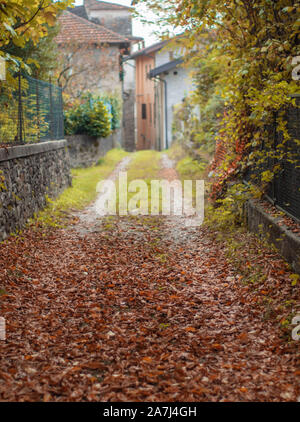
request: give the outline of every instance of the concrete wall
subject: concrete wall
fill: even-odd
[[[122,145],[125,150],[131,152],[135,151],[136,147],[135,132],[135,90],[134,89],[130,90],[126,90],[124,93],[123,108],[123,138]]]
[[[130,151],[131,152],[135,150],[136,144],[135,121],[135,64],[134,60],[132,60],[124,63],[124,72],[123,95],[123,141],[122,145],[126,151]]]
[[[12,233],[25,226],[26,221],[46,205],[46,194],[51,198],[55,198],[59,194],[67,187],[71,184],[70,165],[66,140],[29,145],[10,147],[6,149],[0,149],[0,240],[4,239]]]
[[[91,137],[87,135],[74,135],[66,137],[68,145],[69,154],[70,158],[70,164],[72,168],[88,167],[93,165],[110,150],[121,145],[121,130],[116,130],[113,134],[106,138]]]

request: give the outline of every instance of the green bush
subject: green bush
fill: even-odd
[[[114,94],[104,94],[100,96],[100,98],[104,103],[104,104],[108,105],[110,110],[111,116],[111,122],[112,130],[116,130],[116,129],[120,128],[121,112],[121,102],[119,98]]]
[[[111,122],[111,116],[107,108],[102,100],[98,98],[94,98],[90,95],[84,97],[81,104],[77,106],[74,106],[65,112],[64,116],[65,124],[65,131],[66,135],[85,134],[104,138],[108,136],[111,132],[112,127]]]

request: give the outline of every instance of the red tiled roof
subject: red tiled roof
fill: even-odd
[[[89,21],[74,14],[68,11],[64,11],[62,15],[58,19],[61,25],[60,31],[56,39],[57,44],[67,43],[73,41],[80,43],[107,43],[112,44],[127,43],[130,41],[121,35],[114,32],[102,26]]]
[[[85,0],[85,5],[91,10],[130,10],[131,8],[129,7],[114,3],[107,2],[95,0]]]

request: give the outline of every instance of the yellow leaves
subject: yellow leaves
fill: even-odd
[[[299,274],[291,274],[290,277],[291,281],[292,280],[291,284],[292,286],[296,286],[300,278]]]
[[[287,319],[283,318],[280,322],[280,324],[284,327],[288,325],[289,325],[289,321]]]
[[[48,25],[53,26],[55,25],[56,21],[56,17],[54,13],[48,11],[44,13],[44,17]]]
[[[297,55],[298,48],[296,28],[298,20],[296,14],[296,7],[282,7],[289,2],[276,2],[273,9],[265,2],[250,4],[248,10],[240,3],[237,7],[234,1],[228,1],[225,6],[220,2],[209,2],[203,14],[204,21],[210,26],[211,13],[220,13],[220,28],[216,22],[216,42],[206,47],[206,55],[203,59],[204,67],[198,70],[199,90],[205,94],[198,93],[199,103],[206,105],[205,96],[211,101],[212,96],[203,89],[201,80],[206,81],[208,71],[211,78],[215,78],[211,91],[216,95],[220,95],[225,101],[221,103],[226,106],[226,113],[221,121],[217,136],[222,143],[228,142],[233,150],[235,142],[242,139],[253,140],[251,147],[256,151],[260,149],[262,141],[266,139],[263,126],[270,123],[274,112],[284,108],[288,102],[288,95],[298,90],[298,86],[291,81],[291,75],[290,62],[292,57]],[[257,163],[253,158],[249,164],[242,157],[234,170],[225,158],[222,163],[217,165],[220,172],[220,182],[212,187],[221,192],[221,188],[227,184],[226,173],[231,170],[229,177],[245,169],[249,165],[253,168],[266,162]],[[262,174],[262,184],[270,183],[274,177],[273,172],[281,172],[279,167]],[[215,61],[223,71],[216,74],[212,71]],[[186,0],[185,5],[193,5],[199,13],[200,7],[190,0]],[[192,15],[187,7],[183,13],[187,21]],[[286,129],[278,125],[278,130],[282,131],[285,140],[288,135]],[[222,113],[218,108],[214,117],[222,119]],[[239,126],[239,121],[251,124]],[[283,28],[279,35],[278,24]],[[261,193],[257,190],[256,197],[260,197]],[[217,137],[212,133],[214,142]],[[213,53],[209,53],[212,45]],[[252,136],[256,131],[256,139]],[[252,17],[256,17],[254,23]]]
[[[282,10],[282,12],[286,13],[290,13],[294,11],[295,9],[296,11],[296,7],[290,6],[288,7],[284,7]]]
[[[55,26],[56,22],[56,18],[59,11],[64,9],[71,4],[71,0],[66,0],[55,2],[55,3],[50,0],[45,0],[42,2],[39,0],[24,0],[20,1],[11,2],[0,8],[0,18],[1,22],[0,33],[0,47],[5,47],[10,41],[18,47],[24,47],[25,43],[31,39],[35,44],[49,33],[47,27]]]
[[[9,31],[12,36],[15,37],[17,35],[13,27],[7,23],[5,22],[4,21],[3,25],[7,31]]]
[[[262,172],[261,176],[261,180],[264,182],[268,183],[272,181],[274,177],[274,173],[269,170]]]

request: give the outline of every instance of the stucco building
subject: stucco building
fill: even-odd
[[[130,8],[112,3],[95,0],[85,0],[84,5],[70,8],[59,17],[60,31],[56,39],[60,50],[60,71],[58,77],[58,81],[72,100],[88,90],[96,94],[107,93],[112,93],[121,99],[123,106],[123,120],[119,136],[122,146],[129,150],[135,149],[134,129],[135,119],[134,114],[135,92],[134,74],[131,69],[123,65],[123,57],[130,54],[132,45],[142,39],[132,36],[132,16]]]
[[[156,148],[160,150],[169,148],[173,141],[174,107],[182,102],[185,98],[193,89],[192,81],[189,76],[190,70],[183,66],[183,61],[180,50],[174,49],[169,50],[168,47],[158,50],[155,57],[155,68],[150,71],[148,77],[155,82],[155,95],[156,137]]]
[[[165,44],[165,42],[159,42],[149,47],[141,49],[131,54],[127,59],[127,63],[129,63],[135,67],[136,89],[136,108],[135,112],[136,128],[136,147],[138,150],[149,149],[157,149],[156,134],[156,122],[157,118],[155,112],[155,81],[149,78],[149,72],[155,68],[156,54]]]
[[[177,48],[171,48],[168,40],[157,43],[153,45],[139,50],[131,54],[127,59],[129,62],[134,60],[136,72],[136,145],[138,150],[147,149],[153,149],[162,150],[168,148],[172,142],[173,111],[175,105],[182,102],[185,97],[193,88],[192,83],[189,77],[189,70],[181,66],[183,62],[180,52]]]
[[[60,27],[60,31],[56,39],[60,52],[60,56],[61,62],[60,67],[59,82],[62,86],[67,94],[72,98],[76,98],[86,91],[91,91],[95,93],[108,92],[116,92],[120,97],[122,93],[122,80],[120,76],[120,58],[123,51],[129,51],[130,47],[130,43],[128,39],[102,26],[96,24],[69,11],[65,11],[59,18]]]
[[[129,7],[113,3],[100,1],[96,0],[85,0],[84,6],[86,13],[88,19],[126,37],[132,38],[132,9]]]

